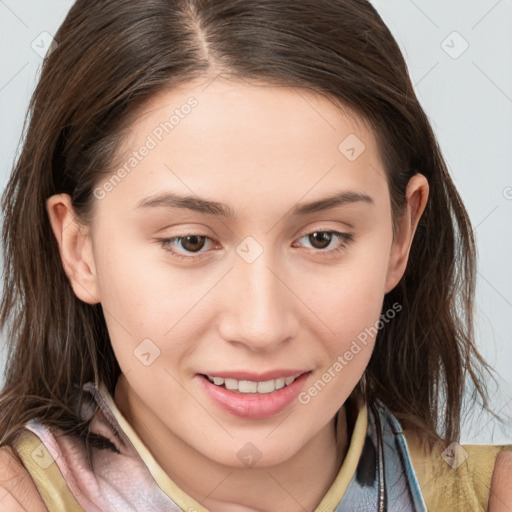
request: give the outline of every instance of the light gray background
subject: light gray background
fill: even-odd
[[[479,348],[501,377],[501,387],[492,394],[493,408],[505,414],[512,413],[512,344],[510,338],[512,327],[512,228],[512,0],[372,0],[400,44],[406,58],[417,93],[433,125],[453,177],[470,213],[479,247],[477,302],[477,340]],[[53,35],[72,4],[72,0],[0,0],[0,138],[2,145],[0,160],[0,184],[3,191],[16,153],[25,112],[39,72],[42,60],[39,53],[43,52],[49,38],[47,33]],[[471,443],[512,442],[512,425],[500,426],[488,416],[479,414],[464,423],[462,441]]]

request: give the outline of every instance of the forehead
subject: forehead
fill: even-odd
[[[302,198],[309,199],[334,188],[348,188],[375,194],[387,186],[374,132],[354,112],[311,90],[216,78],[213,82],[189,83],[160,93],[147,102],[137,115],[121,148],[114,169],[125,168],[124,177],[110,196],[121,196],[132,205],[138,203],[142,195],[154,194],[166,188],[177,192],[211,197],[231,205],[236,198],[246,203],[268,199],[295,202]]]

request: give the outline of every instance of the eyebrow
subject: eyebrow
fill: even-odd
[[[190,195],[182,196],[170,192],[166,192],[145,198],[137,204],[137,208],[148,209],[159,207],[185,209],[226,219],[233,219],[235,215],[234,211],[228,206],[222,203]],[[330,209],[335,207],[358,202],[364,202],[373,205],[375,204],[372,198],[366,194],[353,191],[343,191],[334,195],[310,202],[297,204],[291,210],[289,215],[298,217]]]

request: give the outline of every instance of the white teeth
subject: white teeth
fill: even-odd
[[[228,379],[225,379],[225,385],[226,389],[231,390],[238,390],[239,384],[239,382],[234,379]]]
[[[285,378],[280,378],[275,380],[275,390],[283,388],[285,385]]]
[[[257,387],[257,392],[262,394],[269,393],[275,391],[275,381],[273,380],[268,380],[270,381],[258,382]]]
[[[228,390],[237,391],[241,393],[259,393],[264,394],[271,393],[276,390],[278,390],[292,383],[297,377],[285,377],[266,381],[258,382],[244,380],[240,381],[235,380],[235,379],[207,376],[208,380],[218,386],[224,385]]]
[[[238,386],[238,390],[243,393],[253,393],[257,392],[259,384],[257,382],[247,381],[243,380],[245,381],[239,381]]]

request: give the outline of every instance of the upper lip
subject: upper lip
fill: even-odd
[[[263,382],[283,377],[298,377],[303,374],[308,372],[310,370],[290,369],[278,369],[261,373],[257,373],[242,371],[221,371],[205,372],[204,375],[214,377],[218,377],[232,379],[240,381],[244,380],[256,382]]]

